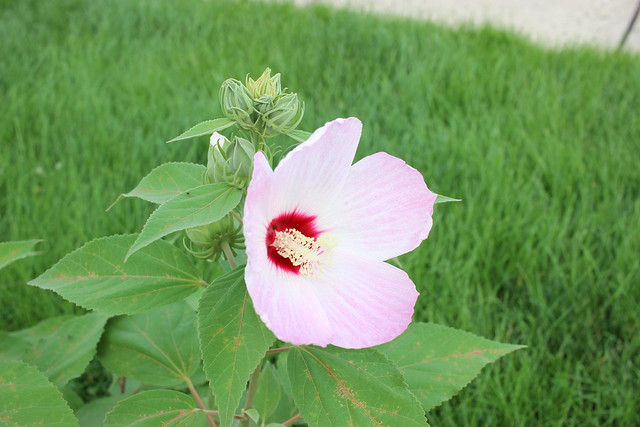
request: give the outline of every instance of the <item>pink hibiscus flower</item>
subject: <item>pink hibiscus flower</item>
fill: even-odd
[[[243,224],[248,258],[245,274],[246,283],[256,311],[267,326],[281,340],[295,345],[312,344],[323,346],[330,344],[346,348],[364,348],[387,342],[401,334],[410,323],[418,293],[406,273],[384,261],[415,249],[429,234],[436,195],[428,189],[421,174],[401,160],[382,152],[371,155],[352,165],[363,125],[357,118],[330,121],[287,155],[273,171],[263,153],[256,153],[252,179],[248,188]]]

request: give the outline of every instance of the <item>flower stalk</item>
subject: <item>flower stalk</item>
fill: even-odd
[[[230,246],[228,242],[224,241],[220,243],[220,245],[223,252],[228,261],[231,268],[233,269],[237,267],[237,264],[234,257]]]
[[[258,365],[255,370],[252,374],[250,378],[248,391],[247,392],[247,396],[244,407],[244,411],[245,411],[251,408],[256,394],[262,366],[262,360]],[[247,416],[243,422],[243,427],[249,427],[249,419]]]

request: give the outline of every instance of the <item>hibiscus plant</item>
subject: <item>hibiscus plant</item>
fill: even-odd
[[[153,170],[134,189],[120,197],[136,197],[158,205],[139,234],[110,236],[94,240],[69,254],[29,284],[55,292],[88,311],[85,315],[50,318],[31,328],[3,335],[0,357],[0,419],[16,425],[46,424],[83,425],[280,426],[306,424],[312,426],[427,426],[426,412],[447,400],[477,376],[482,367],[521,346],[498,343],[451,328],[429,323],[411,323],[419,292],[407,274],[392,261],[417,247],[430,233],[434,204],[454,200],[429,191],[421,173],[399,159],[381,151],[353,163],[363,124],[356,118],[335,119],[311,134],[297,129],[305,109],[297,95],[281,88],[280,77],[267,70],[256,80],[225,80],[219,93],[223,117],[202,122],[169,142],[211,134],[206,164],[166,163]],[[93,359],[107,372],[111,386],[107,394],[84,404],[68,383],[82,374]],[[282,134],[299,144],[285,155],[269,139]]]

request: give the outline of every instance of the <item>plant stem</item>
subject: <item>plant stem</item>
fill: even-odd
[[[260,362],[253,373],[250,378],[246,401],[245,400],[244,410],[250,409],[252,407],[255,396],[257,389],[259,379],[261,370],[262,362]],[[243,423],[244,427],[249,427],[249,419],[247,416]]]
[[[241,224],[243,223],[243,221],[239,214],[237,212],[233,211],[231,211],[231,215]]]
[[[229,245],[228,242],[224,241],[221,244],[221,248],[223,251],[229,263],[231,268],[233,269],[237,267],[233,254]]]
[[[301,419],[301,415],[299,413],[288,420],[283,422],[282,424],[285,425],[290,425],[294,423],[296,421],[300,419]]]
[[[283,352],[288,351],[294,348],[293,346],[287,346],[289,347],[284,347],[273,349],[267,350],[266,354],[274,354]]]
[[[251,139],[255,148],[256,152],[261,151],[262,151],[262,147],[264,143],[264,136],[254,131],[251,131]]]
[[[215,410],[204,410],[203,412],[206,414],[215,415],[219,416],[219,411]],[[244,420],[245,418],[243,415],[235,414],[232,416],[236,419]]]
[[[200,408],[204,412],[208,422],[211,427],[217,427],[216,424],[209,414],[203,402],[192,383],[190,379],[185,376],[183,379],[187,385],[190,391],[197,403]]]

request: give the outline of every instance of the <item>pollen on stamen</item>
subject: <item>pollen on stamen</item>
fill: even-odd
[[[324,234],[317,239],[305,235],[294,228],[289,228],[282,231],[277,231],[272,245],[276,250],[279,255],[290,260],[293,266],[299,267],[299,273],[308,276],[316,276],[320,275],[330,259],[331,250],[335,243],[329,234]]]

